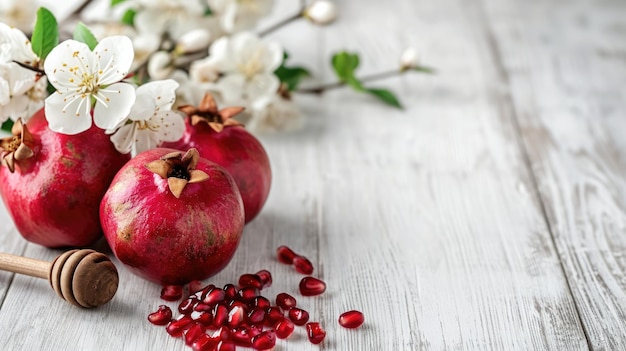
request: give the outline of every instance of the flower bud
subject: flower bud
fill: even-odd
[[[317,0],[312,3],[304,10],[303,15],[313,23],[320,25],[325,25],[330,23],[336,19],[337,15],[337,11],[335,3],[331,1],[323,0]]]
[[[153,54],[150,58],[148,62],[147,69],[148,73],[153,80],[159,80],[166,79],[173,70],[172,61],[170,54],[164,51],[158,51]]]
[[[400,61],[400,67],[401,71],[403,71],[415,68],[418,66],[418,59],[417,52],[414,48],[410,47],[406,49],[405,49],[401,56]]]
[[[209,31],[202,29],[194,29],[182,35],[177,41],[175,51],[182,54],[187,53],[200,51],[206,49],[209,45],[211,37]]]

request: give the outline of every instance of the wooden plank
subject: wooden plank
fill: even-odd
[[[563,7],[552,1],[517,2],[513,1],[488,1],[488,15],[497,55],[502,56],[501,72],[510,85],[525,146],[528,150],[554,238],[590,344],[594,350],[626,350],[626,262],[624,258],[626,250],[626,139],[622,133],[626,128],[626,89],[626,67],[625,52],[626,4],[622,1],[587,2],[574,1]]]
[[[20,255],[22,254],[27,244],[25,240],[19,235],[14,226],[13,222],[4,206],[0,202],[0,251],[2,252]],[[0,311],[8,290],[14,278],[14,273],[0,271]]]

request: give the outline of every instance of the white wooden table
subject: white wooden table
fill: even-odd
[[[330,54],[346,47],[362,54],[363,75],[394,67],[403,48],[417,46],[426,63],[439,69],[436,76],[411,75],[388,79],[376,85],[395,89],[407,108],[399,112],[344,88],[319,96],[295,96],[307,116],[308,126],[296,133],[262,137],[272,160],[274,177],[271,195],[261,215],[245,229],[244,239],[230,266],[209,281],[218,284],[234,282],[241,273],[269,269],[274,275],[274,285],[266,293],[271,297],[282,291],[292,292],[327,330],[327,340],[319,346],[309,344],[302,329],[289,342],[279,341],[276,350],[626,350],[626,1],[405,0],[375,1],[338,1],[341,17],[332,27],[319,29],[297,22],[272,36],[284,44],[295,62],[310,66],[320,82],[333,80],[328,64]],[[145,321],[147,314],[160,305],[159,287],[130,274],[118,263],[122,286],[112,302],[95,310],[80,310],[57,298],[42,280],[0,272],[0,344],[4,350],[185,350],[184,343]],[[304,298],[295,293],[300,276],[274,259],[275,248],[284,244],[310,257],[317,268],[316,274],[328,283],[328,292],[320,297]],[[0,211],[0,250],[48,260],[61,252],[29,244],[19,237],[3,207]],[[349,309],[362,310],[367,322],[360,330],[346,330],[337,325],[338,314]],[[276,18],[296,10],[295,1],[281,1]]]

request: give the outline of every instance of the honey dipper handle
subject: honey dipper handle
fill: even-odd
[[[0,253],[0,270],[23,274],[44,279],[48,279],[49,274],[52,264],[48,262],[5,253]]]

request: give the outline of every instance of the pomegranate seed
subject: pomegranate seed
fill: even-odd
[[[342,327],[351,329],[360,327],[364,322],[364,316],[362,312],[353,310],[342,313],[338,320],[339,323]]]
[[[208,293],[214,289],[215,289],[215,285],[211,284],[209,284],[200,291],[195,293],[194,295],[198,295],[199,293],[199,299],[204,299]]]
[[[230,300],[234,299],[237,295],[237,291],[236,287],[232,284],[226,284],[223,289],[225,292],[225,298],[226,300]]]
[[[210,311],[214,308],[213,307],[207,304],[203,303],[199,302],[201,303],[197,303],[193,308],[194,311]]]
[[[255,325],[251,325],[246,328],[248,328],[248,332],[252,339],[253,338],[263,332],[263,328],[260,326]]]
[[[292,264],[294,259],[297,255],[293,250],[286,246],[279,246],[277,250],[277,258],[279,262],[286,264]]]
[[[193,311],[195,306],[199,303],[199,300],[194,296],[190,296],[190,297],[184,300],[180,303],[178,307],[178,311],[182,314],[189,314]]]
[[[253,348],[257,350],[266,350],[271,349],[275,346],[276,342],[276,336],[274,332],[270,330],[261,333],[253,338],[252,341]]]
[[[214,338],[221,340],[229,340],[230,338],[230,329],[224,326],[223,327],[219,327],[211,336]]]
[[[326,285],[323,281],[313,277],[304,277],[299,284],[299,290],[303,296],[313,296],[322,294],[326,289]]]
[[[206,328],[202,324],[195,322],[193,322],[188,329],[187,328],[184,332],[185,341],[186,345],[191,346],[200,336],[205,335]]]
[[[220,304],[216,304],[213,310],[213,324],[215,327],[219,327],[223,326],[226,322],[228,317],[228,312],[229,312],[228,308],[224,305]]]
[[[194,311],[189,314],[189,315],[192,319],[193,320],[202,324],[207,327],[212,325],[213,320],[213,316],[211,312],[205,311]]]
[[[292,296],[286,293],[279,293],[276,298],[276,304],[284,310],[288,310],[296,306],[296,299]]]
[[[188,315],[183,315],[178,318],[169,322],[166,327],[166,331],[173,337],[178,337],[182,336],[184,330],[185,330],[190,326],[193,321]]]
[[[252,301],[258,295],[257,293],[257,289],[246,287],[248,288],[244,288],[240,289],[237,293],[237,296],[242,300],[247,302],[248,301]]]
[[[244,308],[241,306],[234,305],[230,310],[228,315],[227,322],[230,327],[237,327],[241,325],[245,322],[245,317]]]
[[[271,306],[271,302],[266,298],[262,296],[257,296],[252,302],[252,307],[254,307],[260,309],[266,310]]]
[[[322,328],[318,322],[311,322],[306,324],[307,334],[309,341],[314,344],[318,344],[322,342],[325,338],[326,334],[325,330],[323,329]]]
[[[256,273],[256,275],[261,278],[262,284],[262,288],[267,288],[271,286],[272,284],[272,277],[271,273],[267,270],[261,270]]]
[[[161,291],[161,296],[160,294],[161,299],[168,301],[176,301],[182,298],[183,294],[183,287],[178,285],[164,285]]]
[[[232,342],[224,340],[223,340],[219,342],[217,346],[216,351],[235,351],[236,349],[236,345]]]
[[[277,322],[283,319],[284,319],[284,315],[282,311],[279,307],[273,306],[275,307],[270,307],[267,312],[266,321],[270,323],[270,325],[272,325]]]
[[[214,288],[206,294],[207,295],[203,298],[202,302],[210,306],[213,306],[218,303],[224,301],[226,295],[225,291],[219,288]]]
[[[214,351],[219,343],[219,339],[214,338],[206,334],[202,334],[204,335],[201,335],[193,342],[191,346],[194,351]]]
[[[193,294],[202,290],[203,288],[203,284],[201,281],[197,280],[192,280],[188,285],[188,290],[190,294]]]
[[[249,333],[248,328],[244,327],[239,327],[232,329],[230,335],[230,340],[231,340],[237,345],[241,346],[250,347],[252,344],[251,340],[252,338]]]
[[[294,258],[293,263],[294,267],[296,271],[302,274],[309,275],[313,273],[314,269],[312,264],[306,257],[302,256],[298,256]]]
[[[265,321],[266,317],[266,311],[263,309],[256,308],[258,309],[253,309],[248,315],[248,321],[252,324],[261,324]]]
[[[258,275],[254,274],[244,274],[240,276],[239,281],[239,286],[242,288],[249,288],[260,289],[263,287],[263,283],[261,279]]]
[[[290,320],[296,325],[301,326],[307,323],[309,319],[309,314],[307,311],[297,308],[293,308],[289,311],[288,315]]]
[[[281,339],[285,339],[289,337],[293,332],[295,328],[294,323],[290,320],[286,318],[282,318],[279,322],[276,323],[274,327],[275,331],[277,337]]]
[[[172,312],[170,308],[168,306],[164,305],[159,305],[158,310],[148,315],[148,318],[149,322],[155,325],[165,325],[169,323],[172,319]]]

